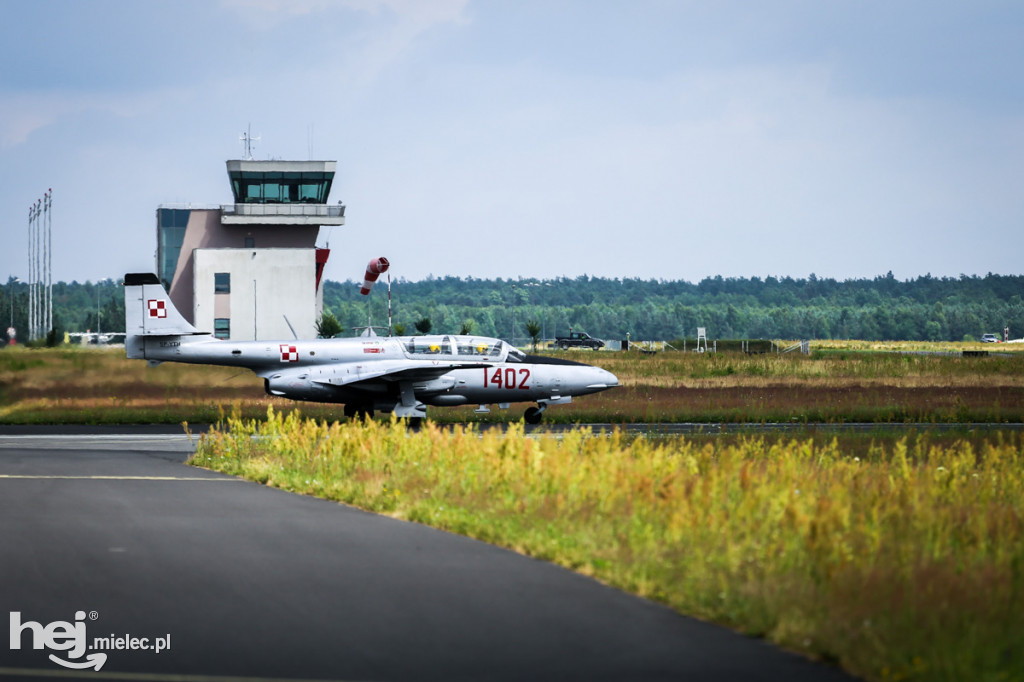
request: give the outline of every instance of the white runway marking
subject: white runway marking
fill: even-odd
[[[189,437],[184,434],[176,435],[170,434],[53,434],[11,434],[0,436],[0,441],[13,440],[41,440],[94,441],[98,440],[121,441],[138,441],[145,442],[198,440],[198,436]]]
[[[18,678],[25,677],[53,678],[57,679],[130,680],[138,682],[289,682],[295,678],[247,677],[187,674],[172,674],[129,672],[109,672],[105,670],[101,672],[87,671],[55,670],[27,668],[14,668],[0,667],[0,678],[9,676]],[[304,679],[304,682],[317,682],[317,680]]]
[[[200,436],[182,434],[124,434],[110,433],[108,434],[8,434],[0,435],[0,448],[68,449],[93,450],[113,447],[119,451],[134,445],[149,450],[155,450],[185,452],[194,452]]]
[[[157,481],[188,481],[239,482],[244,479],[231,478],[189,477],[157,476],[128,476],[106,475],[10,475],[0,474],[0,479],[40,479],[71,480],[134,480]]]

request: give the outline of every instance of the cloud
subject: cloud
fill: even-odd
[[[221,7],[249,30],[261,33],[253,40],[269,42],[250,60],[254,66],[241,75],[262,84],[271,81],[307,87],[306,97],[321,102],[332,97],[331,93],[345,92],[342,103],[373,100],[366,90],[388,81],[384,74],[430,62],[430,56],[423,49],[432,33],[446,27],[459,27],[468,25],[467,0],[331,0],[222,0]],[[270,71],[275,73],[273,80],[268,77]],[[239,74],[231,74],[236,81]]]
[[[215,201],[227,197],[221,161],[239,154],[238,132],[249,122],[263,138],[256,157],[301,158],[315,154],[340,161],[333,198],[349,203],[350,225],[333,233],[360,272],[367,254],[387,253],[408,277],[449,272],[482,276],[656,273],[659,277],[779,272],[852,275],[887,271],[899,257],[907,273],[1013,269],[1024,197],[1013,185],[1024,171],[1024,120],[1012,79],[997,69],[970,88],[944,88],[947,71],[924,57],[943,50],[970,61],[961,44],[886,23],[857,9],[742,12],[733,7],[662,5],[639,12],[609,3],[468,3],[463,0],[223,0],[217,4],[194,2],[187,13],[158,3],[125,3],[116,17],[121,35],[138,37],[133,44],[85,38],[111,28],[111,17],[82,8],[43,44],[37,38],[6,46],[9,55],[34,55],[36,67],[0,77],[0,150],[20,175],[5,187],[6,204],[21,206],[42,186],[58,186],[60,199],[84,207],[132,187],[131,225],[150,225],[152,207],[164,201]],[[78,230],[115,233],[101,212],[82,210]],[[94,168],[109,162],[134,171],[113,183]],[[970,229],[998,239],[1004,249],[960,237]],[[903,42],[926,39],[910,61],[901,59]],[[982,59],[970,73],[1014,61]],[[74,273],[97,259],[75,258]],[[134,28],[160,26],[157,38]],[[880,25],[888,49],[875,45]]]
[[[351,75],[349,81],[354,88],[364,87],[376,81],[386,69],[408,58],[422,36],[436,28],[447,25],[465,25],[468,21],[464,13],[467,0],[448,0],[444,2],[419,2],[415,0],[352,0],[351,5],[372,12],[378,12],[382,6],[391,17],[388,27],[358,41],[361,47],[344,60],[345,72]]]
[[[896,252],[913,271],[936,271],[934,251],[983,210],[993,214],[992,230],[1005,203],[1008,193],[997,176],[1019,167],[1020,137],[1014,150],[996,143],[1021,128],[1014,121],[989,119],[985,130],[974,130],[956,105],[924,98],[874,96],[837,90],[829,63],[687,68],[656,80],[580,79],[526,64],[501,69],[472,67],[438,74],[425,86],[458,106],[418,110],[415,122],[396,117],[383,123],[404,123],[360,157],[345,191],[353,200],[352,225],[367,225],[393,238],[392,253],[407,275],[454,273],[492,276],[518,268],[520,274],[639,274],[650,271],[671,276],[784,272],[853,275],[890,269]],[[442,235],[445,251],[424,258],[415,247]],[[606,249],[609,239],[633,245],[622,249]],[[961,163],[973,149],[974,157],[968,167]],[[412,91],[410,101],[426,96]]]
[[[256,30],[269,30],[297,18],[308,20],[312,15],[331,16],[339,13],[364,15],[372,19],[385,20],[400,28],[405,35],[415,36],[437,25],[465,22],[465,9],[469,0],[222,0],[222,5]]]
[[[27,91],[4,94],[0,99],[0,148],[5,149],[26,143],[35,132],[64,120],[89,113],[102,113],[121,118],[132,118],[151,113],[172,102],[179,104],[192,93],[181,89],[161,89],[130,94],[90,93],[70,91]]]
[[[0,149],[5,149],[25,143],[33,132],[51,124],[58,118],[59,114],[52,106],[47,106],[43,100],[54,97],[29,97],[19,94],[11,95],[9,94],[0,99]]]

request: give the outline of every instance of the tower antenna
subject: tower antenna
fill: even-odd
[[[260,135],[254,138],[251,134],[251,123],[247,126],[247,130],[242,133],[239,139],[244,145],[244,160],[253,160],[252,152],[254,148],[253,143],[261,141]]]

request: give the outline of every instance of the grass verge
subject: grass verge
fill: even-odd
[[[683,438],[629,440],[619,432],[601,439],[581,429],[556,437],[525,438],[517,425],[503,433],[429,424],[413,433],[398,422],[331,424],[270,411],[265,421],[230,418],[202,438],[192,464],[457,532],[557,563],[694,615],[837,664],[870,680],[1024,680],[1024,445],[1019,434],[1001,433],[964,439],[937,439],[924,434],[859,445],[855,454],[836,439],[767,437],[691,440]]]
[[[669,352],[660,354],[571,352],[556,355],[584,360],[615,372],[623,386],[548,410],[544,419],[560,422],[851,422],[1019,422],[1024,420],[1024,354],[973,358],[848,352],[824,354],[748,356],[736,353],[702,354]],[[223,404],[253,419],[264,416],[269,405],[280,411],[293,410],[298,403],[265,395],[261,379],[245,369],[167,363],[151,369],[143,361],[125,359],[123,349],[18,349],[0,351],[0,423],[169,423],[215,421]],[[496,411],[484,418],[473,413],[474,406],[430,409],[431,417],[440,421],[506,422],[521,419],[525,403],[506,411]],[[331,420],[340,416],[340,405],[303,405],[303,414]]]

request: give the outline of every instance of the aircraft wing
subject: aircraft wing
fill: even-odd
[[[428,381],[439,377],[455,369],[468,369],[492,366],[492,363],[445,361],[438,360],[424,361],[395,360],[362,364],[348,363],[321,368],[319,376],[312,370],[310,379],[317,383],[333,386],[345,386],[373,380],[398,381]]]

